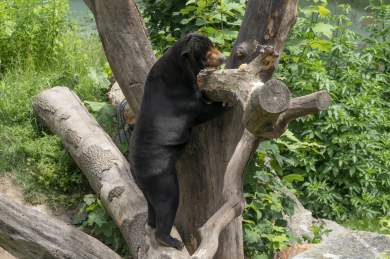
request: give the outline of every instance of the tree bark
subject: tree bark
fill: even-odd
[[[130,0],[117,0],[113,1],[103,0],[83,0],[94,15],[98,32],[100,37],[108,60],[113,72],[115,78],[118,82],[132,110],[137,114],[142,99],[144,82],[145,82],[147,74],[155,61],[155,57],[153,52],[143,20],[135,3]]]
[[[147,249],[144,226],[147,211],[145,199],[132,178],[128,162],[112,141],[110,137],[102,130],[96,121],[88,112],[78,97],[66,87],[56,87],[51,89],[44,91],[37,97],[33,105],[34,110],[49,129],[58,135],[62,140],[66,148],[87,178],[90,184],[96,193],[101,199],[106,209],[121,231],[122,234],[130,247],[133,254],[145,254]]]
[[[264,45],[268,45],[273,46],[276,52],[281,54],[288,36],[290,29],[296,21],[298,0],[249,0],[247,3],[247,9],[239,33],[238,38],[235,43],[233,48],[232,55],[229,61],[229,67],[233,68],[245,63],[248,63],[258,56],[260,51],[259,46]],[[264,82],[270,79],[278,63],[278,59],[268,70],[261,72],[260,76],[263,82]]]
[[[187,149],[186,153],[179,165],[179,180],[182,194],[177,221],[177,227],[187,245],[191,244],[194,249],[197,245],[194,236],[195,231],[220,207],[224,199],[222,194],[225,172],[229,162],[240,139],[243,134],[244,128],[242,123],[243,109],[239,106],[228,112],[224,116],[196,129],[192,143]],[[236,68],[242,64],[248,63],[261,53],[260,45],[265,44],[273,46],[277,55],[281,54],[288,34],[295,21],[297,13],[297,0],[249,0],[238,38],[233,49],[231,61],[227,64],[227,68]],[[242,220],[239,216],[220,235],[220,245],[215,258],[231,259],[244,258],[242,224]],[[272,75],[277,65],[277,56],[272,62],[272,66],[266,70],[260,71],[259,75],[262,81],[266,82]],[[247,53],[241,53],[237,50],[243,50]],[[239,55],[240,59],[236,60]]]
[[[5,195],[0,194],[0,246],[19,259],[47,259],[51,258],[64,259],[89,259],[93,258],[108,259],[120,259],[121,257],[101,242],[79,230],[60,221],[43,214],[36,210],[32,209],[26,207],[10,201]]]

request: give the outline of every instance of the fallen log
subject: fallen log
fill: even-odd
[[[130,248],[133,253],[137,253],[144,254],[147,249],[147,245],[145,242],[145,231],[143,226],[146,221],[147,208],[145,199],[134,182],[130,173],[130,168],[126,159],[119,150],[108,135],[103,131],[94,118],[90,115],[85,107],[77,96],[72,91],[65,87],[55,87],[41,93],[35,100],[33,107],[38,116],[50,130],[60,137],[69,152],[74,160],[88,179],[91,186],[102,201],[107,211],[117,225]]]
[[[4,195],[0,193],[0,246],[17,258],[22,259],[46,259],[50,258],[69,259],[89,259],[93,258],[100,259],[120,259],[121,257],[105,245],[96,239],[73,227],[33,209],[23,206],[11,201]]]

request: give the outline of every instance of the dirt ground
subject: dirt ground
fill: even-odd
[[[32,205],[25,202],[24,200],[22,187],[16,184],[15,183],[10,177],[0,177],[0,193],[7,195],[9,198],[16,202],[26,206],[37,210],[41,212],[49,215],[53,215],[52,211],[45,205]],[[2,259],[1,256],[0,259]]]

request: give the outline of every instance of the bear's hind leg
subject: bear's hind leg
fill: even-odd
[[[153,187],[149,197],[153,207],[155,213],[156,219],[156,238],[158,242],[165,246],[173,247],[180,250],[184,247],[183,243],[177,239],[170,236],[170,233],[173,227],[179,200],[179,194],[178,183],[176,174],[176,170],[172,170],[168,173],[164,173],[163,175],[153,176]]]
[[[149,200],[150,199],[147,199],[148,209],[148,216],[147,221],[148,225],[152,228],[156,228],[156,219],[154,210]]]

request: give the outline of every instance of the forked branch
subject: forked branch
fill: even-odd
[[[277,80],[270,80],[264,84],[257,79],[258,73],[269,67],[271,63],[276,61],[277,54],[273,52],[271,47],[267,47],[261,54],[248,65],[240,69],[225,70],[213,72],[207,71],[201,74],[199,81],[207,95],[214,100],[231,102],[231,104],[241,105],[244,112],[243,123],[246,128],[228,164],[225,175],[223,193],[225,202],[221,207],[200,229],[201,243],[193,258],[212,258],[218,247],[219,234],[234,218],[241,215],[244,204],[242,194],[242,181],[246,165],[254,151],[260,142],[269,138],[276,138],[282,135],[287,128],[289,122],[303,116],[324,110],[331,104],[331,98],[324,90],[308,95],[291,99],[290,91],[283,83]]]

